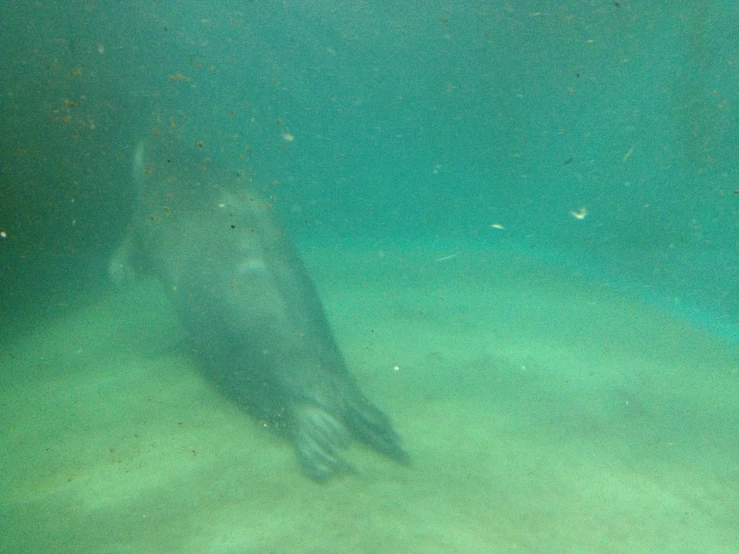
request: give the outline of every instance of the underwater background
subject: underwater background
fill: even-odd
[[[739,238],[739,6],[736,2],[354,1],[10,1],[0,8],[0,532],[0,553],[47,552],[736,552],[739,541]],[[302,476],[289,444],[263,429],[209,386],[181,344],[184,332],[160,285],[145,277],[124,290],[110,284],[106,269],[134,210],[133,151],[138,139],[174,136],[235,171],[245,171],[271,200],[307,264],[351,371],[371,397],[391,413],[414,463],[402,468],[355,445],[348,453],[358,472],[318,485]]]

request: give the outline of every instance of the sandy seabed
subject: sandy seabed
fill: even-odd
[[[187,353],[182,330],[159,284],[145,277],[127,291],[91,290],[89,301],[21,336],[6,335],[0,347],[2,370],[0,380],[0,552],[5,553],[418,553],[734,553],[739,545],[739,360],[736,346],[603,286],[511,252],[424,249],[419,246],[402,250],[312,248],[303,252],[349,365],[369,397],[392,414],[413,461],[409,467],[401,467],[357,445],[346,454],[357,471],[318,485],[301,475],[289,443],[260,426],[210,386]]]

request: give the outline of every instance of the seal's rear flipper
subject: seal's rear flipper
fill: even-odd
[[[357,439],[385,455],[400,463],[408,464],[410,459],[406,451],[402,448],[400,438],[388,416],[378,408],[370,403],[361,393],[357,392],[351,400],[347,402],[347,412],[345,419],[353,434]]]
[[[132,260],[132,247],[131,240],[128,236],[115,252],[108,265],[108,273],[111,280],[116,286],[122,286],[126,284],[130,284],[133,280],[135,276]]]
[[[291,433],[293,443],[304,473],[315,481],[323,481],[339,472],[353,472],[353,468],[341,457],[341,451],[347,447],[350,441],[349,433],[343,424],[331,414],[319,406],[306,404],[294,408]]]

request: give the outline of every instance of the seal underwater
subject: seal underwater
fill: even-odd
[[[304,472],[314,480],[324,480],[337,472],[351,469],[340,454],[354,438],[397,461],[408,461],[390,419],[364,396],[348,370],[331,331],[316,290],[286,232],[282,229],[269,204],[250,184],[247,178],[215,166],[211,159],[168,138],[157,136],[138,143],[134,157],[134,175],[138,191],[135,212],[121,246],[108,267],[114,282],[126,281],[141,269],[158,277],[166,286],[189,337],[187,342],[203,371],[218,387],[257,419],[288,433]]]

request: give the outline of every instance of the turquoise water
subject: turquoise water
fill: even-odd
[[[15,2],[2,9],[0,85],[0,471],[0,552],[735,552],[739,539],[739,433],[739,239],[738,8],[736,3],[534,2],[136,2]],[[236,172],[245,172],[271,201],[306,261],[345,357],[364,390],[392,415],[414,463],[400,467],[356,446],[347,453],[358,472],[317,486],[301,475],[289,443],[265,431],[207,384],[186,349],[184,331],[158,282],[146,277],[124,290],[109,285],[106,268],[134,210],[133,151],[137,140],[150,136],[177,138]]]

